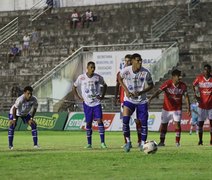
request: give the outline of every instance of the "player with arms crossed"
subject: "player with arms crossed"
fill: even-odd
[[[175,125],[176,139],[176,147],[180,146],[181,127],[182,109],[182,98],[184,94],[187,106],[187,111],[190,117],[190,102],[189,97],[187,91],[187,87],[185,83],[181,82],[181,71],[180,71],[176,69],[172,71],[172,79],[165,81],[160,87],[149,99],[149,103],[150,105],[152,99],[156,97],[161,93],[164,91],[164,100],[162,112],[161,116],[160,137],[160,142],[157,146],[165,146],[165,138],[167,131],[168,121],[173,120]]]
[[[102,119],[102,108],[100,102],[104,97],[106,92],[107,86],[103,78],[103,77],[98,74],[94,73],[95,69],[95,63],[91,61],[87,63],[87,72],[85,73],[80,75],[74,83],[73,90],[73,91],[78,98],[82,101],[83,101],[83,105],[85,117],[86,125],[87,140],[88,144],[85,148],[89,148],[88,149],[92,148],[92,124],[93,120],[97,121],[98,122],[98,126],[101,142],[101,148],[108,148],[105,144],[105,132],[104,125]],[[100,85],[103,85],[102,94],[100,97]],[[80,87],[81,91],[81,96],[77,90],[77,87]]]
[[[198,145],[203,145],[203,139],[202,141],[203,133],[203,129],[204,121],[208,118],[210,122],[210,137],[211,135],[210,141],[210,145],[212,145],[212,82],[211,67],[208,63],[204,66],[204,70],[203,74],[198,75],[194,81],[193,84],[194,95],[196,99],[199,104],[198,112],[199,116],[198,120],[199,132],[199,140]],[[195,87],[198,87],[198,90],[200,94],[200,96],[197,95],[197,91]]]
[[[117,102],[120,102],[121,107],[120,112],[120,118],[122,119],[123,108],[124,96],[124,90],[122,86],[120,84],[118,80],[118,77],[120,72],[120,70],[117,74],[116,90],[115,93],[115,104],[116,106]],[[139,148],[141,144],[141,125],[140,121],[136,119],[136,113],[134,112],[132,116],[131,116],[135,122],[136,123],[136,127],[138,140],[137,139],[138,145]],[[124,67],[126,67],[132,65],[131,60],[132,56],[129,54],[128,53],[125,57],[125,63]],[[123,147],[126,146],[127,142],[126,138],[124,136],[124,143],[125,143]],[[118,99],[118,95],[119,93],[119,97]]]
[[[154,85],[153,84],[152,78],[150,72],[142,66],[142,59],[140,55],[141,54],[133,54],[132,57],[132,66],[125,67],[123,70],[122,69],[118,78],[121,86],[123,87],[125,92],[124,101],[123,106],[124,104],[123,113],[123,134],[127,141],[127,143],[124,149],[127,152],[129,152],[131,147],[130,131],[129,120],[130,122],[130,117],[136,109],[137,118],[141,123],[141,144],[140,149],[143,150],[143,145],[147,138],[148,128],[148,111],[147,98],[146,93],[152,89]],[[145,83],[149,84],[147,85],[149,86],[145,87]]]
[[[33,119],[35,114],[37,110],[38,104],[37,99],[36,97],[32,95],[33,89],[32,87],[28,86],[27,85],[24,89],[24,91],[23,95],[22,95],[16,99],[15,104],[11,107],[9,115],[9,124],[8,135],[9,145],[9,149],[13,150],[13,145],[14,131],[17,124],[17,121],[20,116],[23,121],[23,122],[29,124],[27,125],[31,126],[32,131],[32,135],[34,144],[34,148],[39,148],[38,144],[37,131],[37,127],[36,123]]]

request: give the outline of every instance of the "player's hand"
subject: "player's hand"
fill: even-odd
[[[199,96],[195,96],[196,99],[198,103],[201,101],[201,100]]]
[[[16,124],[16,120],[11,120],[10,123],[10,125],[15,126]]]
[[[132,92],[131,94],[128,90],[126,93],[126,95],[129,99],[129,97],[133,97],[134,96]]]
[[[97,95],[96,98],[100,100],[100,101],[104,99],[104,97],[99,95]]]
[[[117,106],[117,104],[121,103],[119,102],[119,98],[118,98],[114,100],[114,105]]]

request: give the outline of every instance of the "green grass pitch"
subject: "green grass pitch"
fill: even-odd
[[[14,149],[9,151],[7,140],[7,131],[0,131],[0,180],[13,180],[36,179],[40,180],[69,179],[86,179],[97,180],[104,179],[113,180],[146,179],[144,180],[166,179],[170,180],[177,179],[193,180],[198,179],[206,180],[212,179],[212,146],[209,146],[209,132],[204,132],[204,146],[197,146],[198,139],[196,134],[189,135],[188,133],[182,133],[181,143],[181,147],[175,147],[175,133],[167,133],[166,146],[159,148],[156,154],[147,155],[137,149],[136,137],[136,133],[132,132],[133,147],[129,153],[124,152],[121,147],[123,144],[122,132],[106,132],[106,143],[109,149],[100,149],[100,142],[98,132],[93,132],[93,150],[84,149],[86,142],[86,136],[85,132],[57,131],[39,131],[39,143],[42,149],[33,149],[31,133],[26,131],[20,132],[16,131],[14,141]],[[159,133],[155,132],[149,132],[148,139],[158,142],[159,138]]]

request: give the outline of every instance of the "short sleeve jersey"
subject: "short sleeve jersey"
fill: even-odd
[[[103,77],[95,73],[94,74],[92,77],[88,77],[85,72],[85,74],[81,74],[74,83],[75,88],[76,87],[80,87],[83,99],[84,99],[85,104],[92,107],[100,104],[100,100],[96,97],[99,95],[100,95],[100,85],[104,85],[105,83]]]
[[[201,99],[199,103],[199,106],[200,108],[208,110],[208,109],[212,109],[212,77],[211,77],[208,79],[205,78],[204,75],[200,75],[198,76],[197,76],[193,83],[193,85],[198,87],[200,93],[200,97]]]
[[[13,112],[13,107],[17,108],[16,115],[19,116],[25,116],[29,114],[31,114],[32,109],[35,108],[37,109],[38,105],[37,98],[35,96],[31,96],[31,98],[27,101],[24,97],[24,95],[22,95],[16,99],[15,104],[11,107],[10,112],[11,115]]]
[[[128,66],[121,70],[120,74],[121,78],[123,78],[125,84],[129,91],[130,92],[134,94],[138,92],[140,92],[145,89],[145,84],[147,83],[148,85],[153,83],[153,81],[150,73],[146,68],[142,67],[141,68],[138,72],[134,73],[132,69],[132,66]],[[124,99],[124,101],[128,101],[135,104],[142,104],[147,103],[147,98],[146,93],[143,93],[143,94],[136,97],[130,97],[128,98],[125,94]]]
[[[161,85],[159,89],[163,91],[164,91],[164,98],[163,109],[167,111],[173,111],[182,110],[182,97],[187,91],[187,87],[185,83],[181,82],[176,86],[174,84],[172,80],[167,80]]]

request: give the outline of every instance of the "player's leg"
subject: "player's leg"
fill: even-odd
[[[13,149],[13,142],[14,136],[14,132],[17,122],[18,119],[14,120],[13,119],[13,115],[11,114],[9,114],[9,122],[8,135],[9,149]]]
[[[175,127],[176,139],[175,137],[176,141],[176,146],[179,147],[180,145],[181,131],[181,125],[182,111],[180,110],[178,111],[174,111],[173,114],[173,118],[175,126]]]
[[[137,112],[136,110],[137,116],[137,117],[140,121],[141,133],[141,142],[140,149],[143,150],[143,146],[147,139],[148,131],[148,107],[147,103],[145,104],[139,104],[137,107]]]
[[[162,109],[161,119],[160,132],[160,141],[158,145],[159,146],[165,146],[165,135],[166,137],[168,123],[171,118],[169,111],[164,111],[166,110]]]
[[[92,148],[92,129],[93,113],[93,108],[88,106],[84,103],[83,104],[84,112],[85,116],[86,126],[87,142],[88,143],[86,147],[84,148]]]
[[[120,108],[120,119],[124,120],[123,119],[123,103],[121,103]],[[124,145],[121,147],[125,147],[127,143],[127,141],[125,137],[126,136],[122,136],[124,137]],[[123,125],[123,122],[122,123]]]
[[[131,118],[135,121],[136,127],[137,135],[138,141],[137,139],[138,147],[140,147],[141,143],[141,121],[137,118],[137,114],[135,110],[134,112],[131,116]]]
[[[189,134],[192,135],[193,127],[194,127],[193,118],[191,118],[191,122]]]
[[[123,116],[123,134],[127,141],[127,143],[125,147],[124,148],[126,152],[129,152],[131,147],[130,131],[130,125],[129,127],[130,117],[132,113],[132,111],[133,113],[135,109],[135,105],[127,101],[124,101]]]
[[[24,123],[26,123],[31,127],[31,131],[33,140],[33,143],[35,148],[39,147],[38,144],[38,139],[37,126],[36,122],[30,117],[32,116],[28,114],[26,117],[22,117],[22,121],[23,119]]]
[[[98,105],[94,107],[94,120],[96,120],[98,124],[98,128],[100,137],[101,144],[101,148],[107,148],[106,144],[105,143],[105,131],[104,124],[102,120],[102,109],[101,105]]]
[[[199,113],[198,122],[198,129],[199,133],[198,131],[199,139],[198,145],[203,145],[203,139],[202,141],[203,137],[203,129],[204,121],[206,120],[207,116],[207,111],[204,109],[198,108],[198,115]]]
[[[212,109],[211,109],[209,110],[208,111],[208,118],[210,122],[210,145],[212,145]]]

